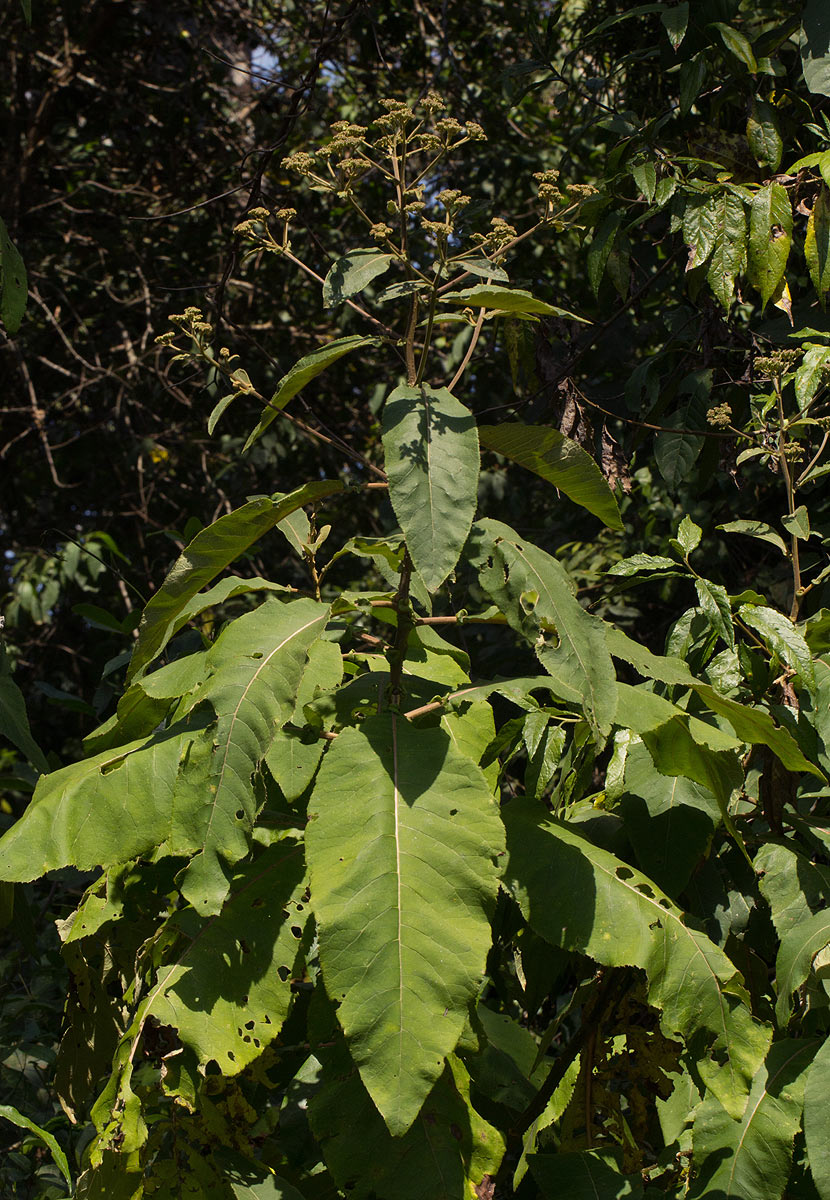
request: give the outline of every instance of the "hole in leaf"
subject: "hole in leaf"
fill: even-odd
[[[671,906],[671,902],[665,897],[661,897],[658,901],[659,905],[665,909],[670,910]]]
[[[245,1023],[245,1028],[248,1030],[252,1030],[255,1026],[255,1021],[251,1020]]]
[[[253,1041],[253,1045],[258,1049],[260,1048],[261,1044],[259,1040],[260,1039],[254,1038]]]
[[[242,997],[242,1004],[246,1006],[249,1002],[249,998],[247,994]]]
[[[242,821],[245,815],[244,810],[241,809],[236,811],[235,816],[236,820]]]
[[[271,1024],[271,1020],[268,1014],[265,1014],[263,1018],[264,1023],[267,1024]]]
[[[295,925],[291,927],[290,931],[295,938],[300,939],[302,935],[302,930],[300,926]]]
[[[627,880],[633,877],[633,871],[626,867],[617,867],[615,871],[616,877],[622,880]]]
[[[284,982],[289,978],[290,974],[290,969],[286,966],[281,966],[277,968],[277,973],[279,976],[281,981]]]
[[[458,810],[454,808],[449,811],[449,817],[453,817],[458,814]]]
[[[210,1059],[205,1065],[204,1072],[206,1076],[221,1074],[221,1069],[218,1063],[215,1059]]]
[[[248,1044],[251,1043],[251,1039],[250,1035],[244,1035],[242,1039],[244,1043]]]
[[[263,653],[261,652],[254,652],[251,656],[253,660],[258,660],[263,658]]]
[[[236,1061],[234,1053],[232,1051],[228,1051],[227,1056],[232,1062]]]

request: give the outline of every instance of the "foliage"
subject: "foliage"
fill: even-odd
[[[830,40],[816,4],[795,16],[784,6],[705,0],[701,5],[541,5],[524,51],[502,76],[519,125],[538,148],[509,205],[496,163],[509,145],[429,88],[359,109],[343,90],[328,134],[294,148],[273,171],[294,178],[294,206],[251,201],[234,231],[240,261],[256,282],[296,278],[296,364],[276,369],[214,312],[187,305],[153,343],[186,379],[202,378],[212,401],[208,424],[237,482],[273,464],[278,429],[319,442],[290,487],[253,496],[176,538],[182,550],[136,620],[88,604],[80,614],[114,639],[106,692],[84,706],[83,749],[60,767],[3,660],[0,705],[6,717],[8,790],[19,813],[0,840],[0,912],[29,929],[35,953],[50,965],[34,995],[67,994],[53,1084],[65,1121],[35,1077],[51,1050],[40,1023],[3,1064],[22,1090],[1,1112],[15,1129],[7,1183],[22,1194],[62,1196],[67,1170],[80,1197],[332,1197],[759,1197],[830,1195],[827,1118],[830,610],[825,606],[826,553],[828,137],[824,108]],[[101,560],[121,546],[96,524],[36,582],[30,559],[14,554],[10,627],[52,622],[64,587],[97,588]],[[48,874],[72,906],[57,919],[64,969],[48,936],[42,878]],[[5,1042],[26,1005],[0,1004]],[[333,395],[332,425],[308,420]]]

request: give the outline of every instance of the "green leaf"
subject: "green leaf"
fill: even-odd
[[[792,208],[786,189],[780,183],[772,183],[759,189],[753,198],[750,213],[747,271],[749,281],[761,294],[763,308],[775,293],[783,278],[791,246],[793,225]]]
[[[495,426],[479,426],[479,438],[483,446],[515,462],[540,476],[562,491],[572,500],[595,515],[612,529],[623,529],[616,499],[595,461],[578,443],[568,438],[555,428],[510,422]]]
[[[827,868],[811,862],[789,845],[766,843],[753,860],[761,892],[769,907],[772,920],[779,938],[783,938],[809,919],[817,909],[826,907],[830,896],[830,875]]]
[[[607,215],[601,223],[595,233],[589,248],[587,260],[588,277],[595,295],[598,295],[599,289],[620,225],[621,219],[619,213],[614,212]]]
[[[621,1174],[614,1161],[613,1151],[560,1152],[556,1154],[528,1154],[528,1165],[542,1197],[551,1200],[638,1200],[643,1196],[643,1180],[636,1174],[626,1176]]]
[[[747,254],[746,221],[743,202],[740,196],[725,188],[716,200],[714,212],[715,242],[707,275],[708,281],[715,295],[725,309],[729,309],[734,293],[735,277],[745,269]]]
[[[170,853],[193,855],[179,885],[183,895],[204,915],[219,913],[229,886],[219,860],[231,865],[246,854],[257,810],[252,775],[270,747],[277,729],[293,716],[308,651],[325,626],[330,608],[307,598],[285,603],[273,599],[227,625],[205,657],[209,676],[193,697],[192,704],[210,703],[217,720],[193,747],[188,764],[179,779],[173,824],[168,842]]]
[[[717,800],[709,790],[681,776],[667,776],[657,771],[645,745],[631,738],[625,761],[624,789],[620,805],[627,833],[643,871],[674,898],[684,889],[700,859],[706,851],[720,819],[720,809]]]
[[[481,586],[504,614],[509,624],[533,646],[541,664],[556,682],[556,693],[563,700],[581,704],[588,720],[599,733],[607,733],[614,718],[617,702],[615,673],[606,644],[603,624],[583,609],[574,596],[569,579],[558,561],[499,522],[488,519],[477,523],[474,529],[473,562],[478,567]]]
[[[808,512],[805,506],[801,505],[791,514],[785,514],[781,519],[782,525],[791,536],[803,540],[807,540],[811,535]]]
[[[745,604],[738,609],[738,617],[758,633],[772,652],[776,655],[783,664],[791,668],[809,690],[815,690],[816,683],[811,653],[802,633],[798,630],[790,619],[777,611],[765,606]]]
[[[430,593],[436,590],[455,566],[468,535],[475,511],[480,460],[475,418],[446,388],[435,389],[423,384],[417,387],[399,386],[389,395],[383,410],[383,443],[391,504],[402,529],[413,564]]]
[[[22,693],[12,678],[4,649],[0,644],[0,731],[26,758],[41,774],[50,771],[45,757],[32,736],[27,716],[24,698]]]
[[[695,524],[687,513],[683,518],[677,530],[677,539],[685,556],[690,554],[699,546],[702,535],[702,531],[700,527]]]
[[[692,469],[700,453],[703,443],[703,437],[683,432],[687,424],[686,417],[682,411],[671,415],[663,420],[664,430],[656,435],[654,443],[654,452],[656,461],[661,474],[671,489],[676,490]]]
[[[290,591],[285,585],[281,585],[259,577],[245,578],[230,576],[221,580],[206,592],[199,592],[179,613],[174,622],[173,633],[177,632],[197,616],[208,610],[221,607],[230,600],[242,595],[263,592],[285,594]],[[301,510],[297,511],[303,515]]]
[[[235,391],[226,395],[220,399],[211,412],[207,424],[207,429],[209,436],[212,436],[221,417],[231,403],[240,393]]]
[[[805,412],[818,391],[827,380],[830,366],[830,347],[813,345],[807,345],[801,362],[796,370],[794,385],[797,403],[801,413]]]
[[[269,1172],[262,1164],[220,1147],[213,1151],[212,1157],[220,1169],[222,1184],[216,1183],[217,1188],[223,1185],[229,1186],[235,1200],[303,1200],[303,1196],[295,1187],[279,1176]],[[188,1186],[193,1181],[188,1177]]]
[[[403,1136],[393,1136],[370,1098],[334,1024],[332,1017],[324,1028],[312,1029],[321,1043],[315,1052],[323,1075],[307,1102],[310,1122],[328,1168],[337,1184],[356,1200],[426,1200],[456,1200],[490,1195],[492,1183],[505,1149],[501,1133],[478,1115],[470,1100],[470,1079],[459,1058],[452,1055],[412,1125]]]
[[[9,237],[5,223],[0,217],[0,317],[9,335],[14,335],[19,329],[26,306],[28,291],[26,270],[21,256]]]
[[[808,1071],[804,1096],[804,1132],[812,1177],[821,1200],[830,1200],[830,1107],[827,1102],[830,1091],[830,1038],[821,1045]]]
[[[823,183],[808,218],[804,247],[804,252],[810,275],[820,302],[824,308],[827,293],[830,288],[830,193]]]
[[[300,797],[312,779],[322,756],[324,745],[323,739],[307,743],[279,728],[265,757],[265,762],[287,801],[291,803]],[[337,644],[320,639],[312,644],[298,690],[292,721],[299,726],[305,725],[304,706],[312,702],[318,694],[334,691],[342,681],[343,667],[341,651]]]
[[[750,43],[744,34],[728,24],[721,22],[712,22],[712,27],[717,30],[725,46],[737,59],[745,64],[751,73],[756,74],[759,69]]]
[[[661,15],[661,21],[666,30],[671,44],[674,50],[678,49],[685,35],[689,18],[689,5],[688,0],[681,0],[680,3],[665,8]]]
[[[776,1016],[780,1026],[785,1029],[792,1012],[792,996],[809,977],[814,957],[830,943],[830,910],[822,910],[803,920],[799,924],[782,935],[776,961],[776,985],[777,989]]]
[[[201,1067],[213,1059],[218,1063],[225,1078],[241,1072],[278,1034],[289,1009],[301,928],[305,924],[303,848],[288,840],[272,845],[234,874],[226,903],[219,914],[210,920],[201,920],[190,910],[180,916],[185,948],[167,956],[158,968],[157,982],[140,1014],[142,1023],[151,1015],[158,1023],[175,1027],[183,1044],[193,1050]]]
[[[587,320],[569,311],[539,300],[526,290],[488,285],[478,285],[464,290],[446,293],[442,297],[442,301],[471,308],[477,307],[515,314],[558,316],[588,324]]]
[[[0,879],[28,881],[57,868],[72,865],[83,871],[122,862],[141,856],[161,844],[170,831],[174,792],[180,759],[198,735],[198,727],[178,726],[147,739],[137,741],[41,777],[28,807],[15,825],[0,839]]]
[[[376,247],[356,249],[336,260],[330,269],[323,283],[323,304],[325,308],[335,307],[362,291],[373,280],[387,271],[394,258],[392,254],[382,252]]]
[[[695,584],[700,606],[712,627],[730,648],[734,647],[735,640],[730,601],[725,588],[721,585],[701,578],[696,578]]]
[[[470,256],[453,260],[449,265],[453,272],[464,271],[490,281],[504,283],[508,282],[507,272],[500,266],[483,256]]]
[[[783,152],[783,146],[777,113],[775,107],[753,95],[750,101],[749,113],[747,121],[747,138],[750,149],[759,165],[767,168],[773,173],[778,170]]]
[[[630,169],[631,174],[636,184],[649,204],[654,200],[657,184],[656,163],[649,161],[634,164]]]
[[[495,899],[498,876],[493,862],[503,846],[503,831],[489,786],[479,768],[457,751],[441,729],[418,729],[392,714],[367,718],[357,729],[345,729],[327,751],[310,803],[306,841],[313,909],[318,923],[321,966],[328,994],[339,1003],[338,1016],[364,1083],[391,1133],[401,1137],[411,1126],[462,1032],[468,1003],[480,988],[490,941],[489,912]]]
[[[705,263],[714,249],[717,237],[716,217],[717,213],[717,199],[711,195],[688,197],[683,217],[683,238],[689,248],[689,258],[686,271]]]
[[[823,0],[807,0],[802,16],[801,43],[801,59],[805,81],[810,92],[830,97],[830,15]]]
[[[775,546],[785,555],[787,554],[787,547],[780,535],[770,526],[764,522],[745,520],[738,520],[719,525],[715,528],[728,533],[737,533],[752,537],[769,543]]]
[[[160,653],[175,631],[177,619],[196,594],[265,533],[298,508],[344,489],[340,481],[321,480],[305,485],[284,497],[258,497],[199,532],[177,560],[161,586],[145,607],[127,675],[127,683],[141,677],[149,664]]]
[[[337,339],[328,343],[300,359],[278,383],[277,389],[260,417],[259,422],[249,436],[243,448],[243,454],[255,443],[289,401],[296,395],[312,380],[340,358],[358,348],[377,345],[380,339],[369,336],[354,335]]]
[[[614,576],[629,577],[646,572],[669,569],[677,571],[678,563],[674,560],[666,557],[639,553],[621,560],[610,567],[607,573]]]
[[[786,1039],[772,1044],[766,1060],[756,1074],[745,1110],[740,1119],[733,1120],[713,1096],[706,1096],[696,1112],[693,1129],[693,1162],[696,1169],[689,1195],[690,1200],[716,1196],[729,1200],[781,1200],[790,1174],[794,1138],[800,1127],[807,1072],[818,1045],[816,1041]]]
[[[67,1183],[71,1195],[73,1191],[72,1181],[66,1156],[54,1136],[47,1130],[43,1129],[13,1106],[0,1103],[0,1116],[20,1128],[26,1129],[33,1133],[42,1141],[49,1151],[54,1161]]]
[[[699,95],[708,73],[707,56],[702,52],[682,63],[680,69],[679,91],[680,111],[682,116],[687,116]],[[698,258],[698,265],[705,260]]]
[[[518,799],[504,809],[509,860],[504,879],[532,927],[548,941],[567,950],[586,954],[605,966],[640,966],[648,975],[648,1000],[662,1012],[662,1026],[667,1036],[682,1035],[687,1041],[702,1033],[712,1045],[712,1056],[699,1064],[702,1076],[726,1109],[736,1117],[743,1112],[752,1081],[767,1052],[771,1031],[757,1023],[744,1003],[741,977],[725,954],[698,931],[684,924],[682,913],[646,877],[549,815],[544,806]]]
[[[21,0],[21,5],[24,17],[26,21],[27,25],[31,26],[32,16],[31,0]]]

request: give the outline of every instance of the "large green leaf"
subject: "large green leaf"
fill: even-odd
[[[318,922],[320,956],[327,992],[339,1005],[338,1016],[365,1085],[392,1133],[399,1137],[409,1129],[461,1033],[468,1004],[480,986],[490,940],[489,913],[497,887],[495,860],[503,845],[503,831],[489,785],[476,764],[455,749],[443,729],[419,729],[391,714],[367,718],[357,729],[344,730],[326,753],[309,806],[310,817],[306,838],[313,908]]]
[[[539,300],[526,290],[492,285],[478,285],[461,291],[448,292],[441,297],[442,302],[473,308],[484,308],[518,315],[543,316],[558,316],[584,323],[591,323],[569,311]]]
[[[649,1002],[662,1011],[662,1024],[667,1036],[682,1035],[688,1042],[700,1033],[714,1044],[710,1056],[699,1062],[700,1074],[734,1118],[743,1112],[752,1081],[769,1047],[770,1031],[756,1022],[745,1003],[741,977],[726,955],[701,933],[685,924],[681,911],[643,875],[550,816],[542,805],[518,799],[505,808],[509,860],[504,879],[533,929],[552,944],[588,955],[608,967],[635,966],[646,970]]]
[[[691,1200],[715,1196],[727,1200],[781,1200],[790,1174],[793,1140],[800,1127],[807,1071],[816,1051],[818,1042],[786,1039],[772,1045],[765,1061],[756,1074],[745,1110],[739,1119],[732,1119],[714,1097],[706,1096],[696,1112],[693,1129],[693,1150],[694,1178],[688,1195]]]
[[[557,696],[566,701],[581,703],[588,719],[601,732],[608,732],[617,708],[616,679],[602,623],[583,609],[574,596],[569,579],[559,562],[500,522],[486,518],[475,525],[472,553],[482,587],[503,613],[512,627],[526,638],[534,648],[544,668],[557,683]]]
[[[793,223],[791,202],[785,189],[780,183],[772,183],[760,189],[754,196],[750,212],[750,227],[748,249],[748,277],[751,284],[761,293],[763,307],[767,304],[783,278],[791,246]]]
[[[827,293],[830,288],[830,195],[826,186],[822,184],[808,219],[804,247],[804,252],[811,278],[822,306],[824,306]]]
[[[723,306],[728,310],[734,293],[735,278],[744,269],[746,261],[746,223],[743,200],[729,189],[724,189],[716,201],[714,213],[715,233],[715,242],[708,270],[707,279],[714,293]]]
[[[799,409],[804,413],[819,389],[827,381],[827,369],[830,362],[830,350],[827,346],[807,344],[804,355],[795,374],[794,388]]]
[[[683,236],[689,251],[688,269],[699,266],[706,262],[714,248],[716,240],[716,199],[709,195],[691,196],[687,201],[683,218]]]
[[[292,718],[309,648],[322,632],[329,615],[328,607],[306,598],[284,603],[273,599],[227,625],[206,656],[208,679],[193,695],[192,704],[210,703],[217,720],[195,745],[178,783],[173,824],[168,844],[172,854],[194,854],[180,886],[185,897],[205,915],[219,912],[229,886],[219,860],[232,864],[246,854],[257,807],[251,776],[271,745],[277,728]]]
[[[830,1039],[826,1039],[818,1051],[807,1074],[804,1098],[804,1132],[812,1177],[821,1200],[830,1200],[830,1106],[827,1101],[830,1094]]]
[[[257,425],[249,436],[243,448],[243,452],[248,450],[258,439],[288,402],[312,380],[340,358],[358,348],[378,344],[378,339],[370,336],[352,335],[334,340],[301,358],[279,382],[275,392],[262,414]]]
[[[757,632],[783,664],[791,668],[804,685],[813,692],[816,686],[815,674],[811,654],[803,635],[788,617],[778,611],[762,605],[742,604],[738,610],[739,618]]]
[[[528,1156],[528,1166],[544,1200],[639,1200],[643,1195],[642,1180],[636,1175],[624,1176],[615,1166],[613,1153],[609,1151],[583,1151],[552,1154],[534,1154]]]
[[[776,985],[777,989],[776,1016],[781,1028],[786,1027],[792,1012],[792,996],[808,978],[815,956],[830,944],[830,910],[822,910],[801,921],[794,927],[783,934],[776,959]]]
[[[0,316],[8,334],[13,335],[18,331],[26,306],[28,291],[26,270],[21,256],[9,237],[5,223],[0,217]]]
[[[150,662],[160,653],[173,634],[179,616],[196,594],[266,532],[300,507],[342,490],[344,486],[340,481],[321,480],[306,485],[283,497],[262,497],[251,501],[199,532],[177,560],[159,589],[145,607],[127,675],[128,683],[141,676]]]
[[[801,45],[801,57],[805,81],[810,92],[830,97],[830,14],[824,0],[807,0],[802,16]]]
[[[337,1184],[355,1200],[464,1200],[493,1195],[492,1183],[504,1152],[503,1136],[477,1113],[470,1101],[470,1082],[465,1066],[452,1054],[410,1128],[401,1136],[392,1136],[370,1098],[332,1018],[324,1025],[318,1020],[309,1023],[320,1043],[316,1053],[323,1075],[307,1102],[310,1121],[327,1165]]]
[[[830,902],[830,871],[825,867],[812,863],[790,846],[767,842],[753,859],[762,894],[767,902],[775,929],[781,939],[810,919],[813,913]]]
[[[11,675],[4,648],[0,644],[0,731],[28,760],[41,773],[49,771],[48,764],[43,753],[33,738],[29,724],[23,695]]]
[[[622,523],[616,499],[595,461],[580,445],[552,427],[526,425],[519,422],[511,422],[496,426],[479,426],[479,438],[483,446],[517,463],[551,483],[577,504],[587,509],[612,529],[622,529]]]
[[[325,742],[321,739],[307,742],[279,728],[265,757],[265,762],[287,801],[292,802],[302,794],[312,779],[323,752]],[[305,722],[303,708],[320,694],[333,691],[341,683],[343,672],[342,654],[337,644],[320,639],[312,644],[298,690],[293,720],[294,725],[303,726]]]
[[[339,258],[334,262],[323,283],[323,305],[327,308],[335,307],[362,291],[373,280],[387,271],[393,260],[393,254],[382,252],[376,246],[365,248],[358,248]]]
[[[773,173],[778,170],[783,150],[783,145],[777,111],[771,104],[752,96],[747,121],[747,139],[751,150],[760,166],[766,167]]]
[[[272,845],[233,875],[229,896],[219,916],[202,921],[192,909],[185,910],[179,921],[185,942],[159,966],[156,982],[141,1010],[141,1022],[151,1017],[178,1030],[182,1043],[193,1050],[201,1067],[215,1059],[224,1076],[235,1075],[253,1061],[279,1032],[288,1011],[299,941],[305,920],[303,897],[305,872],[301,847],[288,840]]]
[[[667,776],[657,771],[644,744],[634,741],[627,750],[624,772],[625,792],[618,802],[624,818],[626,830],[643,871],[671,896],[676,898],[685,887],[696,865],[707,849],[720,818],[719,802],[708,789],[679,775]]]
[[[48,871],[71,865],[83,870],[116,864],[149,852],[162,843],[170,832],[175,787],[180,759],[191,748],[200,728],[179,726],[41,777],[29,807],[0,841],[0,879],[28,881]]]
[[[383,443],[391,504],[404,533],[413,564],[430,592],[436,590],[455,566],[468,535],[476,507],[480,458],[475,420],[469,410],[445,388],[435,389],[423,384],[417,387],[399,386],[387,398],[383,412]]]

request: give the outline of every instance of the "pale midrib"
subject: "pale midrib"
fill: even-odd
[[[402,1073],[403,1055],[403,1037],[404,1023],[403,1019],[404,979],[402,955],[402,890],[401,867],[399,808],[400,803],[397,734],[397,724],[396,715],[392,714],[393,788],[394,834],[395,843],[397,900],[396,908],[397,928],[397,942],[399,977],[399,1011],[400,1015],[398,1036],[399,1040],[398,1058],[399,1062],[399,1080]]]
[[[212,827],[213,818],[215,814],[227,764],[227,759],[232,740],[232,732],[239,715],[240,710],[251,688],[276,654],[281,650],[292,640],[320,621],[322,617],[318,615],[299,628],[293,631],[263,659],[245,687],[232,713],[220,769],[217,780],[215,792],[204,840],[207,845]]]

